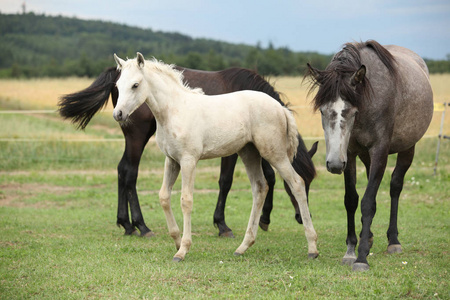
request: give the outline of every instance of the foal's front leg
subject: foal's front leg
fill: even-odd
[[[180,170],[180,166],[177,162],[170,158],[166,156],[165,165],[164,176],[162,186],[160,190],[159,195],[160,203],[164,211],[169,232],[170,236],[174,239],[177,249],[179,249],[181,241],[180,235],[180,231],[177,224],[175,219],[173,213],[171,206],[171,194],[172,188],[178,176]]]
[[[174,261],[178,262],[184,259],[189,250],[192,243],[191,230],[191,215],[193,204],[193,196],[195,173],[195,168],[198,160],[192,157],[184,158],[180,161],[182,179],[181,198],[181,207],[183,215],[183,235],[181,241],[181,245],[178,251],[175,255],[173,259]]]

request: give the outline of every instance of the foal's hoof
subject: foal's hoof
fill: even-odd
[[[235,238],[235,237],[232,232],[231,229],[230,231],[222,232],[224,233],[219,233],[219,237],[231,238]]]
[[[235,252],[234,251],[234,256],[241,256],[242,254],[243,253]]]
[[[144,234],[139,235],[142,237],[150,238],[155,236],[155,234],[151,231],[148,232]]]
[[[400,244],[392,244],[387,247],[387,252],[390,254],[398,253],[402,253],[402,248]]]
[[[356,260],[356,257],[344,257],[342,260],[341,264],[343,265],[352,266]]]
[[[368,271],[370,268],[368,264],[364,263],[354,263],[352,269],[352,271],[357,272],[361,272]]]
[[[269,225],[270,224],[266,224],[260,221],[259,223],[259,227],[264,231],[268,231]]]
[[[316,259],[319,255],[319,253],[308,253],[308,259]]]
[[[182,258],[176,257],[174,257],[173,260],[173,262],[177,262],[177,263],[182,261]]]

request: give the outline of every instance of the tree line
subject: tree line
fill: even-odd
[[[59,16],[48,16],[31,13],[23,14],[0,14],[0,77],[56,77],[79,76],[95,77],[107,67],[115,66],[112,54],[116,53],[122,57],[134,57],[138,51],[149,57],[153,56],[166,62],[189,68],[208,70],[219,70],[231,67],[242,67],[256,70],[263,75],[304,75],[307,61],[319,69],[324,69],[331,59],[332,55],[326,55],[315,52],[295,52],[285,47],[275,48],[271,43],[265,48],[259,44],[254,46],[242,44],[234,44],[207,39],[196,39],[181,34],[156,31],[103,21],[89,21]],[[442,61],[426,60],[431,73],[450,72],[450,60]]]

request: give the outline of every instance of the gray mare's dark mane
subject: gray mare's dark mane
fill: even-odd
[[[341,51],[336,54],[326,69],[322,71],[314,69],[316,76],[311,76],[312,80],[309,93],[319,87],[318,91],[313,100],[314,108],[316,111],[323,105],[330,101],[334,101],[338,95],[348,102],[352,105],[358,108],[361,102],[361,98],[369,99],[373,90],[367,77],[359,84],[355,86],[350,83],[350,78],[361,66],[361,50],[366,47],[372,49],[387,68],[395,82],[398,76],[395,65],[395,59],[390,52],[373,39],[368,41],[357,43],[346,43]],[[310,73],[305,76],[312,75]]]

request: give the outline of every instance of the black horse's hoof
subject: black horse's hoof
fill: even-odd
[[[355,272],[361,272],[368,271],[370,268],[368,264],[364,263],[354,263],[352,269]]]
[[[127,236],[139,236],[139,234],[138,230],[134,229],[136,230],[130,231],[125,231],[124,235]]]
[[[316,259],[319,255],[319,253],[308,253],[308,259]]]
[[[142,232],[140,236],[143,237],[150,238],[155,236],[154,232],[150,231],[146,232],[148,233],[142,234]]]
[[[344,257],[342,260],[341,264],[343,265],[352,266],[356,260],[356,256],[355,258],[349,257]]]
[[[231,238],[235,238],[235,236],[234,236],[232,231],[230,230],[231,231],[227,231],[220,233],[219,232],[219,237]]]
[[[268,231],[269,225],[270,224],[266,224],[260,221],[259,223],[259,227],[264,231]]]
[[[392,244],[387,247],[387,252],[390,254],[398,253],[402,253],[402,246],[399,244]]]
[[[177,263],[182,261],[182,259],[178,257],[174,257],[173,260],[173,262],[177,262]]]

